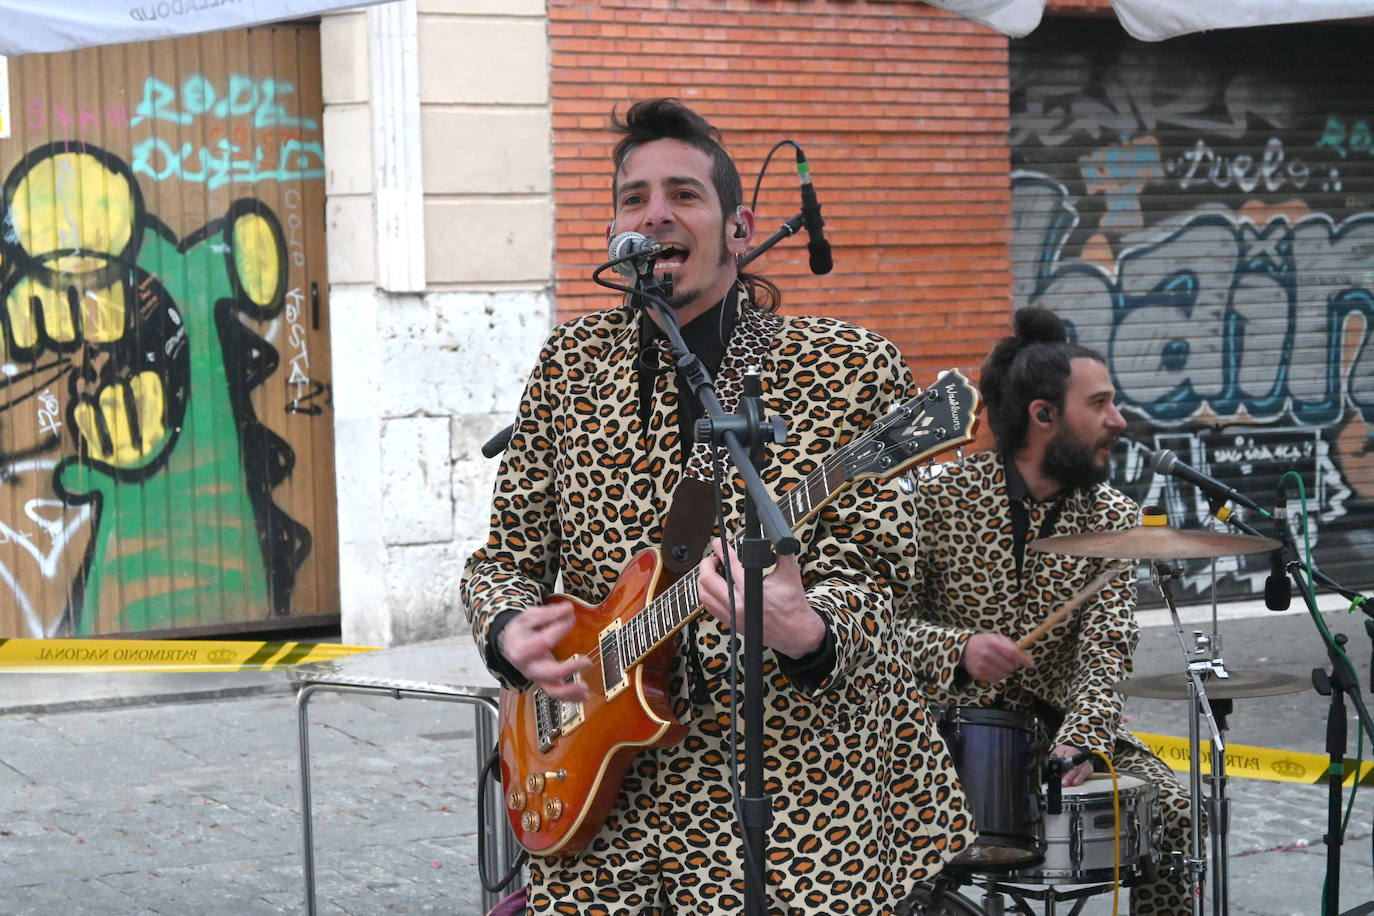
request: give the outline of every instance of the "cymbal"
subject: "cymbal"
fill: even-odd
[[[1229,672],[1229,678],[1209,677],[1204,683],[1204,691],[1209,699],[1226,699],[1282,695],[1300,692],[1307,688],[1311,682],[1294,675],[1273,671]],[[1188,699],[1190,678],[1185,674],[1172,673],[1160,675],[1135,677],[1117,683],[1114,688],[1122,694],[1134,697],[1164,699]]]
[[[1151,560],[1207,558],[1273,551],[1280,547],[1279,541],[1271,538],[1231,533],[1180,529],[1167,526],[1138,526],[1131,529],[1062,535],[1036,539],[1028,543],[1028,549],[1074,556]]]

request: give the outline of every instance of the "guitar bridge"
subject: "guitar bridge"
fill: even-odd
[[[533,701],[536,731],[541,752],[548,752],[559,737],[576,729],[584,720],[584,712],[580,703],[555,699],[542,690],[538,688]]]

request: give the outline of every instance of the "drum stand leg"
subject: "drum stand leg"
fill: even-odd
[[[1078,916],[1086,905],[1090,897],[1114,888],[1112,884],[1073,888],[1065,893],[1060,893],[1054,885],[1033,889],[1017,885],[1010,885],[991,880],[984,887],[983,908],[988,916],[1003,916],[1005,909],[1003,895],[1011,896],[1013,910],[1025,916],[1037,916],[1028,900],[1037,900],[1043,903],[1043,916],[1056,916],[1058,901],[1074,901],[1073,907],[1064,916]]]
[[[1226,837],[1229,803],[1226,798],[1225,745],[1204,688],[1204,681],[1212,675],[1223,679],[1229,677],[1220,658],[1214,652],[1219,652],[1219,640],[1214,633],[1210,640],[1198,632],[1194,633],[1194,648],[1190,650],[1185,643],[1182,626],[1169,585],[1182,571],[1154,559],[1151,563],[1152,577],[1169,609],[1185,660],[1189,684],[1189,743],[1190,755],[1189,782],[1191,816],[1190,837],[1190,854],[1185,860],[1190,882],[1190,893],[1193,916],[1203,916],[1203,887],[1207,861],[1202,852],[1202,800],[1200,720],[1205,719],[1210,732],[1212,775],[1212,790],[1208,803],[1213,874],[1212,879],[1214,916],[1228,916]]]
[[[1227,865],[1229,852],[1227,839],[1229,828],[1230,801],[1226,794],[1229,779],[1225,774],[1225,753],[1219,750],[1213,756],[1211,793],[1209,797],[1209,834],[1211,845],[1213,884],[1213,912],[1219,916],[1228,916],[1229,883]]]

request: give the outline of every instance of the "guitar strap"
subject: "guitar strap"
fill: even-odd
[[[684,475],[675,489],[663,529],[661,556],[663,571],[660,591],[696,568],[701,559],[712,532],[716,494],[716,488],[711,482]],[[686,626],[685,645],[691,701],[701,707],[709,702],[710,697],[697,640],[696,618],[693,618]]]
[[[694,442],[685,463],[684,474],[675,491],[663,528],[662,548],[664,567],[674,581],[696,566],[702,557],[713,528],[718,491],[712,476],[712,455],[709,443]],[[743,391],[743,375],[765,365],[767,356],[782,325],[782,319],[775,314],[754,309],[741,297],[742,308],[715,382],[717,397],[724,412],[729,413],[736,409]],[[728,451],[721,447],[721,456],[728,461]]]
[[[712,455],[709,443],[694,442],[664,524],[662,553],[665,572],[675,581],[699,563],[713,530],[716,500],[721,496],[712,475]],[[743,391],[743,376],[750,371],[760,371],[784,322],[774,313],[755,309],[741,294],[740,313],[714,383],[723,412],[735,411]],[[697,625],[695,618],[686,626],[685,641],[692,702],[700,707],[710,700],[697,639]],[[721,447],[722,458],[728,461],[728,451]]]

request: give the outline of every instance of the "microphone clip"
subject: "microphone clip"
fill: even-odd
[[[656,297],[667,301],[673,295],[673,276],[670,272],[665,274],[660,278],[655,276],[651,272],[640,276],[636,282],[636,291],[645,295]]]

